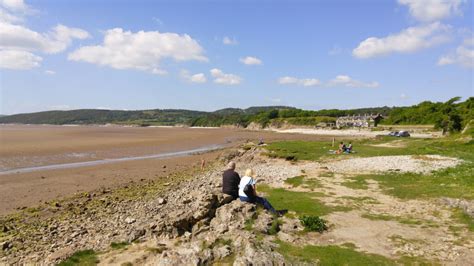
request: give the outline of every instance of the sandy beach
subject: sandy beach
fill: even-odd
[[[180,156],[135,160],[120,160],[124,158],[133,158],[143,156],[152,156],[195,149],[217,145],[222,148],[232,147],[248,140],[256,142],[260,137],[267,141],[292,139],[309,140],[332,139],[328,136],[297,134],[281,134],[267,131],[263,132],[234,129],[206,128],[157,127],[147,128],[111,126],[63,126],[41,125],[1,125],[0,130],[0,215],[14,211],[15,209],[33,206],[45,201],[50,201],[60,197],[66,197],[72,194],[106,188],[112,188],[125,185],[131,182],[144,182],[158,178],[164,178],[173,173],[200,167],[201,159],[211,162],[223,151],[215,151],[193,155],[184,154]],[[16,169],[20,169],[86,162],[95,162],[103,160],[113,160],[110,163],[60,169],[42,169],[21,173],[10,173]]]

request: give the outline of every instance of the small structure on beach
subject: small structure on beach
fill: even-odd
[[[351,127],[368,128],[372,127],[376,127],[380,120],[384,118],[380,114],[374,115],[370,114],[367,114],[363,115],[352,115],[340,117],[336,120],[336,128]]]

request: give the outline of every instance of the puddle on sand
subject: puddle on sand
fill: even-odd
[[[225,147],[222,145],[211,145],[194,149],[172,152],[162,153],[149,155],[139,156],[97,160],[81,162],[48,165],[40,166],[19,168],[0,171],[0,175],[14,174],[31,172],[45,170],[49,170],[64,169],[99,165],[119,162],[130,161],[148,159],[160,159],[176,157],[184,156],[202,152],[207,152],[219,149]]]

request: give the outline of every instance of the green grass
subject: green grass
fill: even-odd
[[[297,176],[290,178],[286,179],[285,182],[286,183],[293,186],[293,187],[297,187],[303,184],[304,176],[300,175],[302,176]]]
[[[365,190],[368,189],[368,184],[365,178],[358,176],[357,177],[351,178],[341,184],[343,185],[350,188],[355,189],[361,189]]]
[[[282,220],[275,218],[274,218],[269,230],[268,229],[268,234],[271,235],[275,235],[280,231],[280,227],[282,224],[283,223]]]
[[[76,252],[70,257],[57,265],[59,266],[69,266],[78,265],[83,266],[96,265],[99,261],[96,252],[92,250],[85,250]]]
[[[128,246],[129,245],[131,244],[127,242],[112,242],[110,245],[112,249],[122,249]]]
[[[294,246],[288,243],[278,241],[279,246],[276,250],[280,253],[287,259],[291,261],[301,261],[311,263],[319,262],[318,265],[359,265],[363,266],[372,265],[397,265],[391,260],[379,255],[369,254],[358,252],[350,248],[330,245],[331,246],[319,246],[307,245],[302,247]]]
[[[329,142],[316,142],[294,141],[271,143],[268,147],[270,156],[285,158],[290,155],[299,160],[318,160],[330,158],[343,158],[395,155],[419,155],[436,154],[463,159],[464,163],[453,168],[441,170],[429,175],[410,173],[390,173],[367,175],[361,175],[354,177],[355,183],[344,183],[344,185],[365,188],[365,179],[372,179],[378,181],[388,194],[404,199],[448,197],[470,199],[474,199],[474,178],[472,178],[474,170],[474,140],[467,141],[459,139],[459,134],[451,137],[439,139],[394,139],[402,142],[407,147],[399,148],[375,147],[371,145],[394,141],[393,138],[382,137],[374,140],[361,140],[353,141],[355,154],[339,155],[328,154],[328,149],[333,149]]]
[[[468,230],[472,232],[474,232],[474,219],[467,214],[462,210],[458,208],[454,210],[453,213],[452,217],[461,223],[465,224],[466,225]]]
[[[290,178],[286,179],[285,182],[286,183],[290,185],[294,188],[299,186],[313,190],[314,188],[318,188],[322,187],[322,186],[319,180],[313,179],[307,179],[306,176],[302,175],[301,176],[297,176]]]
[[[295,246],[285,242],[278,240],[277,243],[279,246],[276,250],[288,260],[297,264],[303,262],[325,266],[330,265],[370,266],[387,265],[437,265],[437,262],[431,262],[419,257],[412,257],[404,256],[395,260],[376,254],[371,254],[354,250],[355,246],[353,244],[349,243],[339,246],[332,245],[326,246],[317,246],[311,245],[301,246]]]
[[[316,198],[321,195],[320,193],[310,192],[299,192],[291,191],[280,188],[271,188],[265,185],[259,185],[258,190],[266,193],[266,197],[271,203],[275,209],[287,209],[295,212],[299,215],[313,215],[322,216],[334,211],[345,211],[349,208],[339,207],[333,207],[325,205]]]
[[[362,216],[361,217],[372,220],[394,221],[396,221],[403,224],[414,225],[422,225],[424,221],[417,219],[413,219],[405,217],[399,217],[386,214],[373,214],[365,213],[367,214],[362,214]],[[430,224],[429,221],[428,224]]]

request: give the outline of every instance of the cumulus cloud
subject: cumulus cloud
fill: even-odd
[[[199,73],[191,75],[188,70],[182,70],[180,75],[182,79],[186,80],[186,81],[194,83],[206,83],[207,81],[207,79],[204,73]]]
[[[454,14],[460,14],[460,5],[466,1],[460,0],[398,0],[398,4],[405,5],[409,8],[409,13],[416,19],[420,21],[426,22],[435,21],[450,17]]]
[[[72,28],[62,25],[57,25],[50,33],[39,33],[23,26],[0,22],[0,34],[3,38],[0,38],[0,49],[11,49],[29,51],[38,51],[52,54],[64,51],[71,43],[73,39],[84,39],[89,37],[88,32],[77,28]]]
[[[168,58],[174,59],[176,61],[187,61],[191,60],[202,61],[209,61],[203,54],[204,50],[198,43],[187,34],[163,33],[156,31],[140,31],[136,32],[126,31],[120,28],[115,28],[106,31],[102,45],[85,46],[78,49],[69,54],[68,58],[69,60],[86,62],[103,66],[108,66],[117,69],[131,69],[149,72],[155,74],[163,74],[167,72],[162,70],[159,65],[161,60]]]
[[[22,0],[0,0],[0,6],[4,8],[8,9],[12,11],[25,11],[29,9],[29,6]]]
[[[393,34],[383,38],[371,37],[361,42],[358,47],[353,50],[353,56],[362,59],[386,55],[393,53],[409,53],[434,46],[449,40],[449,35],[450,27],[437,22],[426,25],[418,26],[414,27],[410,27],[396,34]]]
[[[354,79],[346,75],[339,75],[335,77],[335,78],[328,82],[328,86],[342,86],[346,87],[363,88],[374,88],[379,87],[379,83],[374,81],[372,82],[364,82],[357,80]]]
[[[309,78],[301,79],[293,77],[287,76],[283,77],[280,77],[277,81],[279,84],[284,85],[289,85],[287,84],[294,85],[298,85],[307,87],[312,86],[317,86],[321,84],[321,82],[317,79],[313,78]]]
[[[471,37],[464,40],[462,44],[456,48],[455,52],[447,55],[441,56],[438,60],[437,65],[441,66],[453,64],[457,64],[463,67],[470,68],[474,68],[474,37]]]
[[[257,57],[247,56],[248,57],[238,59],[240,62],[246,65],[261,65],[263,62],[259,59]]]
[[[48,75],[52,75],[56,74],[56,72],[52,70],[45,70],[44,73]]]
[[[222,39],[223,44],[228,45],[237,45],[238,43],[238,41],[234,38],[236,37],[231,38],[226,36]]]
[[[24,16],[30,13],[32,9],[22,1],[18,0],[0,0],[0,51],[2,55],[2,61],[0,65],[1,68],[24,70],[40,66],[42,58],[32,52],[39,53],[55,54],[63,51],[70,46],[74,39],[84,39],[90,36],[88,32],[78,28],[72,28],[59,24],[53,28],[48,32],[39,32],[32,30],[21,24]]]
[[[237,75],[233,74],[229,74],[225,73],[221,70],[216,68],[210,70],[211,76],[214,77],[214,83],[226,85],[237,85],[241,83],[242,79],[242,78]]]
[[[0,68],[3,68],[17,70],[25,70],[33,68],[40,66],[42,58],[31,53],[26,51],[16,50],[0,50]]]

